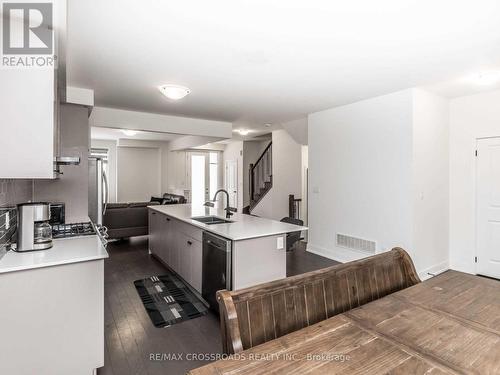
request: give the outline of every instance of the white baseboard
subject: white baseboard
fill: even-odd
[[[448,260],[442,262],[427,268],[417,273],[422,281],[426,280],[446,271],[450,269]]]
[[[327,249],[308,243],[307,247],[307,251],[317,255],[325,257],[339,262],[344,263],[364,258],[374,254],[370,254],[342,248]],[[450,268],[448,260],[442,262],[427,268],[421,271],[417,271],[419,276],[422,281],[430,278],[444,272]]]

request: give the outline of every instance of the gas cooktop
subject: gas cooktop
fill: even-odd
[[[91,222],[84,222],[80,223],[75,223],[52,225],[52,235],[53,239],[64,238],[76,237],[90,235],[95,235],[96,233],[95,229]]]

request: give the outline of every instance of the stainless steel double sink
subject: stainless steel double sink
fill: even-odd
[[[200,217],[193,217],[190,219],[209,225],[222,224],[229,223],[233,223],[233,221],[222,218],[215,216],[204,216]]]

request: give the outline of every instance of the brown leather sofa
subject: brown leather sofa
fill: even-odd
[[[103,225],[108,228],[108,235],[110,239],[125,238],[135,236],[148,235],[148,211],[147,206],[158,205],[158,202],[138,202],[136,203],[109,203],[106,208],[106,211],[103,217]]]

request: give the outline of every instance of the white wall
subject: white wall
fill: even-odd
[[[412,190],[411,186],[412,172],[412,90],[407,90],[316,113],[309,115],[309,249],[341,261],[350,261],[363,255],[336,246],[336,232],[376,241],[378,246],[377,251],[383,251],[398,245],[411,250],[412,226]]]
[[[118,187],[117,148],[152,148],[158,151],[160,188],[161,195],[166,192],[176,194],[188,196],[190,187],[187,170],[188,166],[187,161],[187,155],[188,151],[184,150],[176,151],[172,150],[172,142],[141,140],[128,139],[110,140],[104,140],[92,139],[91,142],[92,147],[108,148],[109,152],[110,184],[110,202],[121,202],[116,193]],[[220,152],[225,149],[225,145],[214,143],[195,147],[194,150],[207,151],[216,151]],[[222,164],[219,185],[222,185]],[[125,185],[124,189],[128,190],[130,188]],[[120,183],[127,183],[121,179]]]
[[[368,254],[336,246],[336,234],[340,233],[375,241],[378,253],[398,246],[405,248],[410,254],[421,277],[447,269],[449,265],[448,227],[449,173],[448,147],[449,109],[447,100],[419,89],[410,89],[309,115],[309,245],[311,251],[320,253],[341,261],[357,259]]]
[[[420,272],[425,274],[430,273],[434,274],[449,267],[449,101],[441,97],[419,89],[414,89],[413,110],[413,181],[414,221],[413,244],[411,251],[415,254],[415,265]]]
[[[475,201],[475,153],[477,139],[487,137],[500,137],[500,90],[453,99],[450,103],[450,267],[457,270],[474,273],[475,269],[474,257],[475,253],[475,218],[476,214]]]
[[[288,208],[288,195],[293,194],[297,197],[301,197],[302,189],[302,175],[301,171],[302,165],[302,147],[284,130],[277,130],[272,132],[273,152],[272,156],[273,172],[273,184],[272,188],[264,198],[259,203],[251,213],[269,219],[279,220],[289,215]]]
[[[164,188],[165,192],[182,195],[184,195],[184,191],[190,187],[187,180],[187,156],[185,151],[168,151],[168,161],[167,174],[166,189]]]
[[[237,206],[238,212],[242,213],[243,205],[243,190],[244,192],[243,183],[243,175],[244,171],[243,164],[243,141],[234,141],[227,144],[223,153],[223,172],[225,169],[225,162],[229,160],[237,161],[238,188],[237,201]],[[224,181],[223,186],[226,187],[225,174],[224,172]]]
[[[151,196],[161,196],[161,156],[159,148],[133,147],[118,147],[117,152],[117,198],[119,202],[142,202],[149,201]]]
[[[284,123],[283,122],[282,126],[292,137],[297,143],[304,145],[308,145],[308,121],[307,117],[302,118]]]
[[[186,151],[170,151],[170,142],[122,139],[117,142],[113,140],[105,140],[91,139],[92,147],[98,147],[107,148],[109,152],[110,184],[110,202],[117,202],[116,196],[117,184],[117,160],[116,151],[117,147],[125,148],[129,147],[152,148],[159,151],[158,155],[160,168],[159,174],[161,189],[160,187],[161,195],[166,192],[182,195],[186,194],[185,190],[189,188],[186,178]]]
[[[90,126],[118,128],[170,133],[199,136],[204,136],[222,138],[232,138],[232,124],[228,122],[191,118],[126,110],[101,107],[94,107],[90,119]],[[209,143],[208,139],[205,143]]]
[[[103,140],[91,139],[91,148],[103,148],[108,150],[108,166],[109,196],[109,202],[113,203],[117,202],[117,196],[116,192],[117,184],[117,142],[114,140]]]
[[[226,138],[221,137],[201,136],[197,136],[189,135],[191,136],[186,136],[175,139],[169,142],[170,144],[170,150],[174,151],[177,150],[183,150],[196,148],[197,149],[201,148],[206,145],[216,143],[214,142],[220,141]]]

